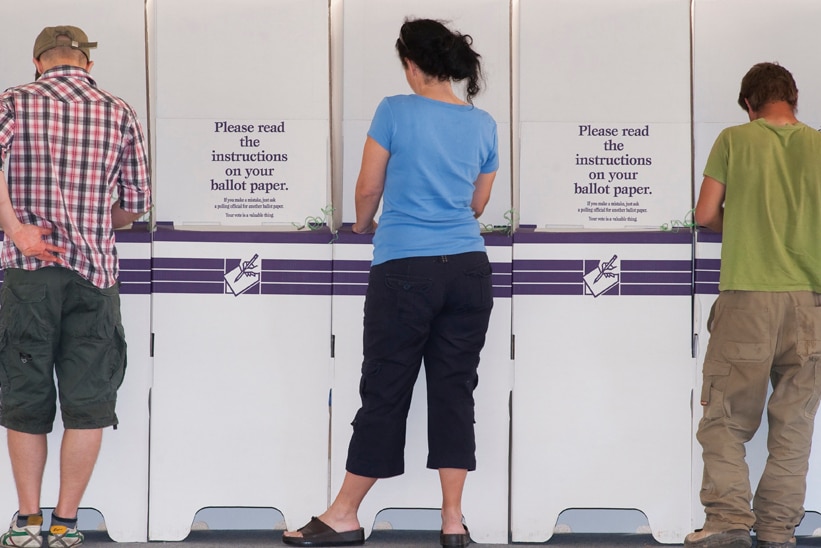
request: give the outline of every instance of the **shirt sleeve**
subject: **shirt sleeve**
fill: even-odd
[[[490,149],[486,160],[479,171],[482,173],[491,173],[497,171],[499,166],[498,149],[498,142],[497,127],[494,121],[491,127]]]
[[[142,129],[136,117],[132,115],[129,131],[130,135],[124,146],[121,164],[119,187],[119,195],[120,205],[123,210],[134,213],[140,213],[148,211],[151,207],[151,192],[149,168],[146,145]]]
[[[386,150],[390,151],[391,143],[394,132],[395,124],[392,110],[388,102],[388,98],[383,98],[377,108],[373,118],[367,135],[372,138],[381,146]]]
[[[6,93],[0,95],[0,171],[2,171],[5,163],[6,157],[13,141],[15,121],[10,94]]]
[[[728,137],[729,129],[724,129],[719,135],[714,143],[706,163],[703,174],[705,177],[709,177],[721,183],[726,185],[727,172],[729,157]]]

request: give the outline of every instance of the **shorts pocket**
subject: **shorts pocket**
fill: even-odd
[[[0,321],[0,327],[5,334],[9,343],[15,346],[26,346],[33,343],[42,343],[48,341],[50,330],[50,314],[46,297],[47,287],[43,284],[5,284],[2,289],[2,321]]]

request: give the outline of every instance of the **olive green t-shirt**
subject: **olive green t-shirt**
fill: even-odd
[[[759,119],[748,123],[723,130],[714,144],[703,174],[725,184],[725,201],[719,290],[779,291],[821,290],[821,133],[801,123],[775,127]]]

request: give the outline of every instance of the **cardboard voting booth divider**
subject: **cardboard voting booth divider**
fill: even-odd
[[[560,0],[556,1],[520,0],[517,42],[519,61],[517,76],[519,143],[519,212],[522,224],[552,229],[657,230],[663,224],[683,217],[690,206],[690,0],[626,0],[614,3],[607,0]]]
[[[480,54],[485,80],[482,84],[482,92],[473,99],[475,106],[488,112],[497,121],[500,167],[495,180],[493,193],[481,221],[493,225],[505,224],[505,214],[511,207],[510,134],[510,8],[508,0],[451,0],[444,2],[433,0],[343,0],[338,46],[341,50],[342,64],[342,139],[343,177],[342,200],[342,219],[346,222],[355,222],[354,189],[360,166],[362,151],[373,114],[383,97],[410,93],[395,46],[404,18],[432,18],[444,21],[449,27],[473,38],[473,48]],[[462,86],[454,85],[457,96],[464,97]]]
[[[508,444],[510,423],[509,404],[512,373],[510,354],[510,280],[511,240],[507,236],[491,235],[486,237],[487,250],[493,269],[494,307],[479,367],[479,383],[475,393],[477,469],[468,474],[463,500],[463,510],[474,541],[490,543],[507,542]],[[339,241],[334,244],[334,276],[333,325],[335,345],[331,429],[331,492],[335,496],[344,478],[348,444],[352,433],[351,423],[360,405],[358,390],[362,363],[362,314],[372,251],[369,237],[341,231]],[[371,490],[360,508],[359,519],[368,536],[371,532],[377,512],[387,508],[441,508],[441,490],[438,473],[425,468],[427,453],[427,426],[426,395],[424,363],[414,390],[408,421],[405,452],[405,472],[402,476],[380,480]]]
[[[157,194],[156,219],[175,222],[179,226],[292,228],[292,223],[302,223],[306,217],[317,215],[330,204],[329,9],[327,0],[246,0],[219,3],[194,0],[148,0],[151,60],[157,65],[153,71],[155,161]]]
[[[664,233],[555,233],[519,231],[513,238],[513,331],[516,345],[511,454],[511,529],[513,542],[541,542],[551,538],[558,515],[567,508],[629,508],[644,511],[655,539],[667,543],[679,543],[690,529],[691,394],[694,368],[689,335],[691,300],[692,236],[689,231]]]
[[[155,370],[152,396],[150,505],[149,536],[150,540],[181,540],[188,534],[195,512],[207,506],[275,507],[282,513],[290,529],[301,525],[327,505],[330,365],[329,336],[331,321],[331,235],[327,230],[307,233],[178,231],[162,226],[155,232],[153,270],[153,321]]]
[[[121,542],[141,542],[146,540],[146,525],[148,517],[148,475],[149,401],[152,378],[152,361],[150,351],[150,249],[150,235],[144,224],[136,228],[117,232],[117,247],[120,254],[120,291],[122,320],[128,347],[126,375],[118,393],[116,412],[120,423],[116,430],[106,429],[97,465],[82,502],[81,508],[94,508],[102,514],[108,534],[113,540]],[[49,456],[44,475],[41,505],[46,508],[54,507],[57,502],[59,483],[59,450],[63,429],[59,409],[53,430],[47,437]],[[9,517],[18,509],[17,496],[7,451],[3,450],[0,468],[0,505]],[[6,429],[0,429],[0,445],[6,447]]]
[[[742,76],[755,64],[761,62],[778,62],[793,74],[799,90],[798,119],[814,128],[821,128],[821,103],[812,99],[821,91],[821,78],[808,51],[814,47],[811,35],[814,23],[821,14],[821,5],[807,0],[790,0],[778,3],[766,0],[741,1],[695,0],[693,6],[693,65],[694,177],[696,197],[700,187],[704,167],[714,140],[725,127],[747,123],[748,115],[736,104]],[[700,231],[695,248],[695,286],[694,333],[697,337],[698,365],[696,380],[696,395],[702,384],[702,365],[709,338],[707,319],[718,292],[721,240],[720,235]],[[767,457],[767,423],[765,414],[760,429],[746,447],[752,487],[756,486]],[[816,450],[811,454],[805,509],[809,511],[821,511],[821,492],[814,488],[821,473],[821,461]],[[694,437],[693,474],[693,527],[702,526],[704,513],[698,497],[702,471],[701,448]],[[767,30],[788,25],[792,39],[785,40]],[[693,428],[694,436],[702,413],[698,406],[694,406]],[[816,429],[813,442],[815,448],[821,442],[821,437]],[[760,16],[766,9],[767,17]]]
[[[117,411],[120,422],[117,431],[107,430],[96,469],[82,503],[82,508],[93,508],[102,513],[109,536],[116,541],[137,542],[145,540],[148,509],[148,398],[151,385],[152,363],[150,356],[150,237],[146,226],[117,233],[117,245],[120,253],[122,317],[128,345],[128,370],[119,393]],[[71,25],[80,27],[99,46],[91,51],[92,66],[91,75],[99,87],[124,99],[133,107],[145,129],[147,110],[144,0],[123,0],[118,2],[116,11],[110,9],[111,3],[104,0],[83,0],[67,3],[56,0],[31,0],[13,5],[13,24],[7,24],[0,38],[0,48],[4,53],[0,63],[0,90],[33,81],[35,68],[32,62],[32,49],[36,36],[46,26]],[[59,413],[53,431],[48,437],[50,451],[43,484],[42,505],[49,508],[57,503],[59,468],[59,443],[63,431]],[[4,449],[0,454],[0,514],[10,516],[17,510],[17,498],[7,453]],[[0,445],[6,446],[6,429],[0,429]]]

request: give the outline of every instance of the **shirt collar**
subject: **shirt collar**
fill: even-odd
[[[96,87],[96,82],[85,69],[70,65],[58,65],[44,72],[37,81],[54,78],[68,78],[85,79],[92,85]]]

